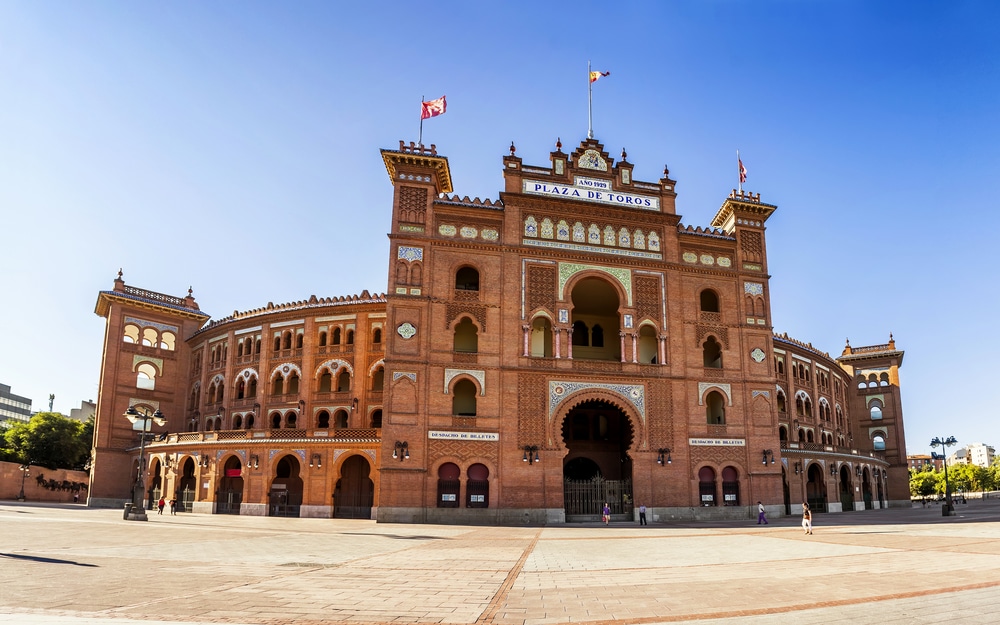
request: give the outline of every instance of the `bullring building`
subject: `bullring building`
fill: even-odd
[[[525,164],[512,146],[503,159],[503,186],[497,198],[482,200],[454,195],[449,161],[434,148],[406,143],[381,152],[393,193],[386,221],[391,239],[385,294],[319,297],[249,310],[212,321],[191,296],[172,296],[126,284],[120,272],[111,290],[99,292],[96,311],[106,323],[89,497],[91,506],[121,506],[142,473],[146,502],[175,497],[182,513],[371,518],[386,522],[557,524],[597,519],[605,502],[616,520],[630,520],[642,504],[652,520],[748,517],[761,500],[773,514],[789,514],[806,500],[819,512],[864,511],[909,504],[909,491],[898,373],[903,354],[893,343],[845,348],[839,358],[772,329],[769,276],[766,227],[776,208],[756,194],[732,191],[707,226],[683,225],[676,209],[676,183],[665,169],[658,181],[637,181],[624,153],[616,160],[593,138],[564,153],[560,142],[542,165]],[[166,424],[153,426],[140,465],[139,437],[123,414],[129,409],[162,412]]]

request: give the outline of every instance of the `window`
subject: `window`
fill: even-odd
[[[704,507],[716,506],[716,475],[714,469],[706,466],[701,468],[698,473],[699,481],[699,487],[700,505]]]
[[[134,325],[125,325],[124,332],[123,341],[127,343],[132,343],[134,344],[139,342],[139,328]]]
[[[321,347],[325,347],[327,343],[327,334],[324,330],[319,333],[319,346]]]
[[[437,507],[444,508],[459,508],[460,482],[460,469],[456,464],[448,462],[441,465],[438,470],[437,501]]]
[[[384,367],[379,367],[374,373],[372,377],[372,390],[377,392],[384,391]]]
[[[339,429],[346,429],[348,426],[348,415],[346,411],[342,410],[335,411],[334,419],[335,427]]]
[[[727,466],[722,470],[723,490],[723,506],[736,506],[740,505],[739,498],[739,489],[738,472],[733,466]]]
[[[160,348],[171,351],[175,350],[175,335],[170,332],[162,332],[160,339]]]
[[[640,363],[657,364],[658,343],[656,331],[653,326],[647,324],[640,327],[638,338],[638,360]]]
[[[881,408],[878,403],[873,403],[870,410],[870,416],[872,420],[881,420],[883,417]]]
[[[880,434],[876,434],[873,438],[873,449],[876,451],[884,451],[886,448],[886,444],[885,437]]]
[[[469,317],[463,317],[455,327],[454,334],[454,351],[462,353],[478,353],[478,330]]]
[[[703,364],[705,368],[711,368],[722,369],[722,351],[721,346],[716,340],[714,336],[709,336],[703,345]]]
[[[717,391],[710,391],[705,399],[707,424],[712,424],[721,425],[726,423],[725,418],[725,400],[722,394]]]
[[[137,368],[136,388],[147,390],[155,390],[155,380],[157,373],[156,367],[148,363],[142,363]]]
[[[146,328],[142,334],[142,344],[146,346],[156,346],[158,343],[156,330],[152,328]]]
[[[293,372],[290,376],[288,380],[287,391],[285,391],[289,394],[298,394],[299,390],[299,381],[300,379],[297,373]]]
[[[342,333],[341,328],[338,327],[333,330],[333,334],[332,345],[340,345],[341,341],[341,335]]]
[[[718,295],[713,291],[709,289],[705,289],[700,294],[700,310],[703,312],[713,312],[717,313],[720,312]]]
[[[462,416],[476,416],[477,405],[476,394],[477,390],[475,384],[471,381],[467,379],[460,379],[454,386],[452,390],[453,396],[453,415]]]
[[[330,422],[330,416],[327,411],[323,410],[317,414],[317,428],[329,428]]]
[[[346,369],[341,372],[338,378],[337,392],[347,392],[350,390],[350,386],[351,378],[349,373]]]
[[[467,471],[466,496],[466,507],[471,508],[487,508],[489,500],[489,469],[483,464],[477,463],[470,466]]]
[[[346,335],[346,344],[349,345],[353,345],[354,343],[354,330],[352,329],[348,329]]]
[[[534,357],[549,357],[553,356],[552,327],[550,320],[542,315],[534,319],[532,323],[529,343],[530,355]]]
[[[323,374],[320,376],[318,392],[330,392],[332,388],[332,376],[329,370],[324,370]]]
[[[590,342],[589,337],[589,331],[586,324],[582,321],[578,320],[573,323],[572,345],[577,346],[589,346]]]
[[[381,344],[382,340],[382,332],[380,328],[376,328],[373,332],[373,343],[377,345],[377,344]]]
[[[480,282],[479,273],[475,268],[469,267],[463,267],[456,272],[455,287],[456,290],[480,291],[479,283]]]
[[[370,427],[376,429],[382,427],[382,410],[378,409],[372,412],[370,422]]]

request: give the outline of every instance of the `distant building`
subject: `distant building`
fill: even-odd
[[[11,393],[11,386],[0,383],[0,421],[12,420],[26,422],[30,420],[31,412],[31,399],[15,395]]]
[[[917,472],[923,471],[925,466],[930,465],[936,470],[940,470],[943,468],[941,459],[935,456],[924,454],[912,455],[907,456],[907,460],[909,468]]]
[[[91,400],[81,401],[80,408],[76,408],[71,410],[69,417],[71,419],[85,422],[96,414],[96,403]]]
[[[983,467],[988,467],[992,465],[995,454],[995,449],[983,443],[972,443],[955,451],[955,452],[947,457],[950,464],[957,463],[961,463],[970,464]]]

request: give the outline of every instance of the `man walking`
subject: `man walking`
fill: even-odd
[[[757,524],[768,524],[767,517],[766,519],[765,509],[762,503],[758,500],[758,519]]]
[[[639,521],[641,526],[647,525],[646,512],[646,507],[644,504],[640,504],[639,511]]]

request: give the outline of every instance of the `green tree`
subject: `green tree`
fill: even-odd
[[[923,471],[917,472],[911,469],[910,474],[910,488],[911,496],[915,498],[920,497],[920,498],[927,497],[935,493],[938,489],[938,482],[943,482],[939,474],[929,465],[925,465],[926,467]]]
[[[14,451],[16,461],[24,463],[29,462],[53,469],[61,468],[70,469],[81,467],[89,455],[91,443],[83,440],[84,423],[64,417],[59,413],[41,412],[33,415],[28,423],[16,423],[3,432],[8,448]]]

